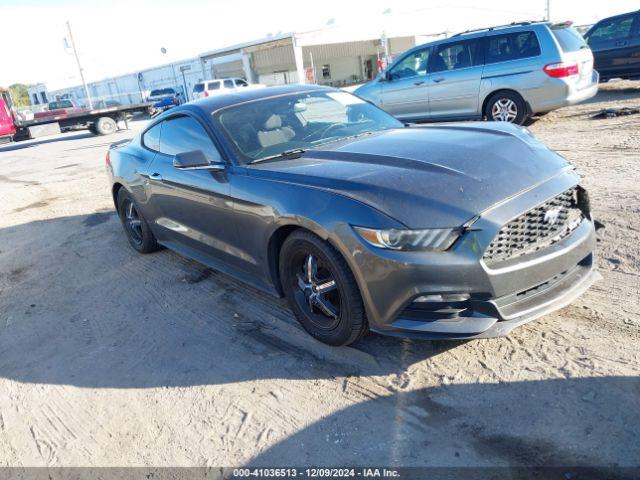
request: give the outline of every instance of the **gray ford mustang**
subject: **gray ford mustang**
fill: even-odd
[[[154,120],[132,141],[111,145],[106,162],[114,201],[130,244],[144,254],[164,246],[275,295],[286,296],[299,322],[316,339],[335,346],[354,342],[368,330],[386,334],[424,338],[465,339],[505,335],[515,327],[570,303],[599,277],[595,269],[595,233],[587,196],[572,165],[538,141],[526,129],[505,123],[472,123],[414,127],[404,125],[378,108],[344,91],[314,86],[282,86],[216,96],[174,108]]]

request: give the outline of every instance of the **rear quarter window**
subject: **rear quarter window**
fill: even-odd
[[[539,56],[541,53],[540,45],[536,34],[532,31],[523,31],[506,34],[486,36],[486,41],[487,49],[485,57],[485,63],[488,64]]]
[[[200,83],[194,85],[193,91],[196,93],[200,93],[204,91],[204,84]]]
[[[574,27],[564,27],[562,28],[551,28],[552,33],[558,42],[563,52],[574,52],[586,47],[587,45],[585,40],[579,32]]]
[[[142,137],[142,142],[145,147],[151,150],[156,151],[160,151],[160,135],[162,122],[156,125],[145,132]]]

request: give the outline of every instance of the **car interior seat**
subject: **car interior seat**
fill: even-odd
[[[430,61],[430,71],[433,72],[448,70],[448,67],[446,63],[439,52],[436,54],[431,56]]]
[[[295,132],[291,127],[283,126],[283,124],[281,116],[276,114],[271,114],[264,123],[261,128],[257,133],[259,143],[262,148],[264,148],[288,142],[295,137]]]
[[[466,67],[470,66],[471,63],[469,57],[469,52],[465,50],[461,50],[457,55],[456,58],[455,69],[465,68]]]

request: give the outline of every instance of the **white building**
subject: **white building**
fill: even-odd
[[[31,104],[35,106],[44,104],[46,105],[49,101],[49,94],[46,85],[41,83],[36,84],[28,87],[28,93],[30,100]]]
[[[335,31],[322,30],[315,32],[283,34],[212,51],[199,55],[204,75],[208,78],[219,78],[229,76],[238,76],[246,78],[250,82],[270,85],[294,83],[315,83],[337,87],[363,82],[372,78],[379,72],[378,61],[385,57],[385,47],[381,38],[352,39],[335,36]],[[398,54],[416,45],[416,36],[402,36],[388,39],[388,49],[391,56]]]
[[[129,104],[145,101],[151,91],[158,88],[173,88],[186,100],[190,101],[194,84],[205,79],[232,77],[242,77],[253,83],[269,84],[314,83],[336,86],[342,86],[362,82],[376,75],[379,70],[379,60],[385,57],[385,47],[380,38],[358,39],[339,41],[326,32],[319,31],[301,34],[291,33],[269,37],[203,53],[193,58],[143,70],[88,83],[88,87],[94,106],[114,102]],[[46,87],[37,92],[39,103],[44,94],[49,101],[57,99],[70,99],[79,105],[88,105],[84,87],[80,85],[47,92]],[[415,45],[417,36],[401,36],[388,39],[389,55],[395,55]]]

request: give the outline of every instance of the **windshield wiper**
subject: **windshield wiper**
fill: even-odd
[[[253,164],[271,160],[282,158],[298,158],[307,151],[306,149],[298,148],[287,150],[280,153],[273,155],[257,159],[249,163]]]
[[[360,137],[372,134],[375,132],[382,131],[380,130],[370,130],[372,131],[367,131],[349,136],[337,138],[337,139],[330,140],[330,141],[314,145],[314,147],[321,147],[330,144],[335,143],[346,140],[359,138]]]

